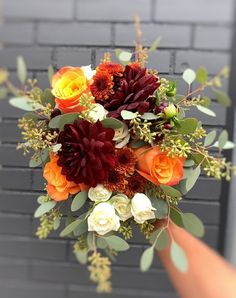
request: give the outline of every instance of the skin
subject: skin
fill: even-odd
[[[169,224],[168,231],[179,245],[182,247],[186,254],[188,259],[189,268],[187,273],[180,273],[174,266],[170,258],[170,246],[158,253],[163,264],[166,269],[171,280],[177,292],[181,298],[236,298],[236,270],[229,264],[217,253],[202,242],[191,235],[183,229],[170,222]],[[160,227],[159,223],[158,227]]]

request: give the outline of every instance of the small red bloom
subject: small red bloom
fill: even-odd
[[[124,192],[125,189],[127,184],[127,180],[126,180],[125,176],[115,169],[110,169],[108,173],[106,181],[104,182],[104,186],[108,189],[115,192]]]
[[[120,76],[121,76],[123,71],[123,66],[121,64],[112,62],[104,62],[100,64],[99,63],[98,70],[101,71],[107,71],[110,75],[115,76],[113,75]]]
[[[137,159],[132,149],[125,147],[127,148],[118,149],[116,152],[118,164],[116,168],[118,171],[125,175],[132,175],[134,172],[135,164],[137,160]]]
[[[130,176],[127,180],[128,183],[124,192],[127,196],[131,197],[134,196],[135,193],[143,193],[145,189],[146,183],[147,185],[147,180],[140,175],[136,172],[135,171],[134,175]]]
[[[93,82],[90,88],[91,91],[96,100],[98,100],[102,101],[107,99],[113,95],[114,94],[113,87],[114,86],[113,79],[112,75],[111,75],[106,71],[97,71],[97,72],[93,78]]]

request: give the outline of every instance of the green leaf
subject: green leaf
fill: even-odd
[[[85,264],[87,263],[88,258],[88,254],[87,250],[81,250],[77,252],[75,252],[75,256],[78,262],[84,265]]]
[[[185,253],[181,247],[173,240],[172,239],[170,252],[171,258],[171,259],[173,263],[178,270],[183,273],[187,272],[188,268],[188,261]]]
[[[235,148],[235,144],[233,142],[229,141],[227,141],[223,148],[223,150],[227,150]],[[218,141],[214,143],[213,146],[214,147],[215,147],[219,148],[219,144]]]
[[[154,120],[158,119],[158,116],[156,114],[147,112],[148,113],[144,113],[141,117],[142,119],[147,120]]]
[[[34,214],[34,217],[37,218],[48,212],[55,207],[56,203],[55,201],[49,201],[45,203],[42,203],[36,210]]]
[[[228,140],[228,132],[225,130],[223,130],[220,134],[218,140],[218,145],[220,150],[222,150],[226,144]]]
[[[200,175],[201,171],[200,166],[198,166],[194,169],[191,169],[188,176],[186,180],[186,187],[187,191],[190,191],[193,187],[197,181]]]
[[[132,148],[138,148],[142,147],[146,145],[146,144],[147,143],[142,140],[138,140],[135,142],[130,144]]]
[[[179,213],[176,209],[172,208],[170,210],[170,217],[173,222],[180,227],[183,227],[183,223],[181,214],[180,210]]]
[[[87,242],[89,249],[93,249],[93,241],[94,233],[93,232],[89,232],[87,236]]]
[[[51,92],[51,90],[47,88],[43,91],[41,98],[41,100],[44,105],[49,104],[53,107],[55,107],[55,98]]]
[[[87,232],[88,230],[88,225],[87,220],[82,220],[79,224],[73,231],[73,232],[76,237],[78,237]]]
[[[39,109],[41,109],[44,107],[41,104],[37,103],[31,99],[26,97],[14,97],[9,100],[10,105],[11,105],[17,108],[27,111],[35,111]]]
[[[183,134],[189,134],[195,132],[196,128],[197,130],[198,124],[198,120],[194,118],[186,118],[184,119],[179,121],[179,127],[177,129],[178,133]]]
[[[210,146],[214,141],[216,137],[216,132],[215,130],[211,130],[213,131],[209,132],[205,138],[204,142],[204,146]]]
[[[63,129],[65,124],[70,124],[74,122],[78,117],[78,113],[66,113],[68,114],[60,115],[59,115],[53,118],[49,123],[49,127],[52,128],[59,128],[61,130]]]
[[[216,113],[210,109],[201,105],[196,105],[197,109],[203,113],[208,115],[209,116],[216,117]]]
[[[203,84],[207,81],[208,77],[208,73],[205,67],[202,66],[201,65],[197,71],[196,75],[196,79],[199,83]]]
[[[219,104],[223,105],[225,107],[230,107],[231,105],[231,100],[227,94],[223,91],[222,90],[218,90],[214,89],[213,92]]]
[[[158,37],[152,44],[148,50],[149,53],[156,51],[158,47],[161,40],[161,37]]]
[[[130,62],[132,55],[133,54],[127,51],[124,51],[120,49],[116,49],[115,52],[116,55],[118,59],[123,65],[126,65]]]
[[[168,205],[166,201],[162,199],[156,198],[152,200],[152,206],[157,209],[154,212],[156,216],[157,219],[162,219],[166,217],[168,213]]]
[[[149,240],[150,240],[150,243],[153,244],[156,242],[155,247],[158,251],[160,251],[164,249],[168,246],[169,238],[168,233],[167,235],[166,229],[160,228],[153,233],[152,234]],[[157,238],[158,236],[158,240]]]
[[[98,237],[97,240],[97,247],[101,249],[105,249],[108,245],[105,239],[101,237]]]
[[[103,126],[103,127],[108,128],[118,129],[122,127],[123,123],[119,120],[114,118],[107,118],[101,121],[101,122]]]
[[[183,73],[183,77],[184,81],[190,85],[193,83],[196,78],[196,73],[191,69],[190,68],[186,69]]]
[[[144,272],[148,271],[152,264],[154,256],[154,247],[152,246],[148,248],[143,252],[143,253],[141,257],[140,264],[140,269],[143,273]]]
[[[27,69],[24,58],[22,56],[18,56],[17,59],[17,75],[19,79],[23,86],[25,84],[27,77]]]
[[[54,220],[53,225],[53,229],[56,230],[60,227],[61,219],[62,218],[58,217]]]
[[[85,203],[88,197],[88,195],[87,191],[82,191],[78,193],[74,198],[71,205],[71,211],[74,211],[72,212],[79,210]]]
[[[78,219],[74,221],[69,224],[61,231],[60,236],[60,237],[64,237],[70,234],[80,225],[81,221],[82,220]]]
[[[168,195],[172,197],[178,198],[182,196],[182,194],[176,189],[170,186],[164,185],[160,185],[160,188]]]
[[[61,149],[62,145],[63,144],[55,144],[57,145],[53,145],[52,148],[53,152],[56,153]]]
[[[6,98],[6,97],[8,94],[8,89],[4,87],[1,87],[0,90],[0,99],[2,99]]]
[[[205,96],[204,95],[201,99],[201,101],[200,105],[206,107],[210,107],[210,106],[212,102],[210,98]]]
[[[125,120],[131,120],[137,117],[136,113],[131,112],[129,111],[123,110],[121,113],[122,118]]]
[[[46,162],[49,157],[49,151],[47,147],[46,149],[42,149],[41,154],[40,152],[37,156],[33,156],[30,160],[29,163],[29,167],[33,168],[35,167],[39,167],[41,164]]]
[[[183,224],[186,230],[192,234],[193,235],[197,237],[203,237],[204,235],[205,229],[203,224],[201,220],[195,215],[191,213],[182,213],[182,218]]]
[[[54,69],[52,65],[49,65],[48,70],[48,79],[51,86],[53,76],[54,74]]]
[[[185,167],[191,167],[195,165],[195,163],[192,159],[189,159],[185,160],[184,168]]]
[[[102,239],[105,239],[107,243],[110,248],[115,250],[118,251],[125,251],[129,249],[129,245],[126,241],[121,238],[117,236],[112,235],[112,236],[105,237]]]

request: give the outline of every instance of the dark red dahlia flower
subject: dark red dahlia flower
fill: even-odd
[[[103,102],[104,106],[109,112],[108,116],[116,118],[120,117],[121,110],[137,111],[142,114],[150,110],[153,106],[152,100],[149,98],[160,85],[160,83],[157,76],[153,74],[149,74],[145,68],[143,68],[136,63],[131,63],[125,67],[122,78],[120,78],[119,85],[114,95],[110,98]]]
[[[73,124],[66,124],[63,131],[59,133],[58,142],[62,144],[61,150],[57,153],[59,154],[58,165],[62,167],[62,174],[65,175],[68,181],[72,181],[76,183],[84,183],[90,186],[94,187],[98,184],[104,182],[108,175],[108,171],[116,165],[117,159],[115,152],[114,142],[112,140],[114,136],[114,130],[110,128],[104,128],[99,120],[94,124],[87,121],[76,119]]]

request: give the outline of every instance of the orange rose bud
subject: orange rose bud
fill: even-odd
[[[161,152],[157,146],[153,148],[146,146],[135,150],[135,154],[137,158],[138,162],[137,163],[137,167],[138,173],[151,182],[156,185],[160,185],[161,184],[170,186],[178,184],[183,177],[183,169],[185,158],[181,157],[171,157],[167,155],[167,152]]]
[[[86,72],[80,67],[75,67],[67,66],[62,68],[53,76],[52,83],[52,94],[56,97],[55,101],[59,109],[65,113],[76,112],[82,112],[85,108],[79,105],[79,100],[82,94],[89,92],[89,80],[86,76]]]
[[[67,180],[65,176],[61,174],[61,167],[57,165],[58,156],[51,154],[50,157],[50,161],[45,165],[44,170],[43,177],[47,180],[48,184],[47,187],[47,191],[51,198],[56,201],[60,201],[67,200],[69,196],[69,194],[75,194],[82,190],[86,188],[84,185],[79,184],[79,185],[74,183],[74,182],[67,181]]]

